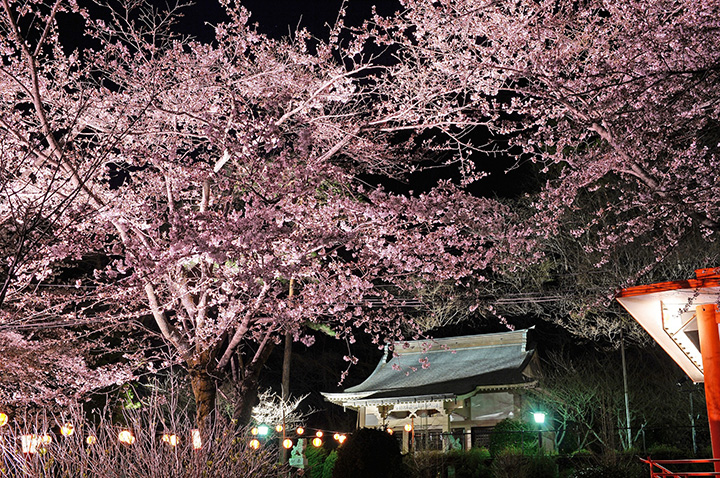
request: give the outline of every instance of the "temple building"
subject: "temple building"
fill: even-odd
[[[490,430],[501,420],[519,415],[523,394],[527,389],[536,387],[539,370],[536,354],[526,346],[528,330],[396,343],[394,354],[387,351],[371,375],[362,383],[338,393],[322,393],[326,400],[338,405],[358,411],[357,426],[384,428],[402,435],[403,448],[429,448],[468,447],[485,445]]]

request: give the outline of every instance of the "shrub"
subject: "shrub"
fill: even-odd
[[[350,436],[342,447],[338,448],[338,457],[333,472],[333,478],[381,478],[402,477],[406,476],[403,469],[402,457],[398,443],[393,437],[383,431],[364,428],[357,431]]]
[[[558,469],[553,457],[545,455],[526,455],[516,449],[508,448],[494,458],[491,468],[493,478],[554,478],[558,476]]]
[[[484,448],[473,448],[467,451],[461,450],[453,450],[447,453],[448,462],[448,466],[453,466],[455,470],[455,474],[456,478],[479,478],[489,476],[490,470],[489,464],[490,456],[489,451]]]
[[[444,476],[443,473],[448,461],[446,454],[440,451],[419,451],[414,453],[410,453],[404,456],[403,462],[405,467],[408,471],[408,476],[414,478],[435,478],[438,476]]]
[[[308,446],[305,450],[305,454],[307,461],[306,476],[313,478],[323,478],[324,472],[324,464],[328,456],[327,450],[323,447]]]
[[[515,419],[508,418],[501,421],[495,426],[490,436],[489,449],[490,454],[493,458],[497,456],[507,449],[519,450],[522,453],[531,454],[537,452],[537,432],[531,425]]]
[[[528,458],[525,456],[518,450],[511,447],[507,447],[497,455],[493,460],[491,468],[493,478],[513,478],[524,477],[525,470],[526,470]]]
[[[675,446],[671,445],[665,445],[662,444],[658,445],[654,445],[648,449],[647,454],[654,459],[658,460],[675,459],[683,459],[687,458],[691,456],[691,452],[686,450],[682,450]]]
[[[338,454],[336,450],[332,450],[327,457],[324,462],[322,474],[322,478],[333,478],[334,468],[338,458]]]
[[[648,472],[646,466],[640,462],[636,456],[627,455],[618,453],[595,457],[596,463],[579,467],[568,477],[572,478],[604,478],[609,477],[638,478],[645,478]]]

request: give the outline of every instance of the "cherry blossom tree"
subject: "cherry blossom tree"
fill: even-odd
[[[488,153],[503,148],[520,163],[536,162],[546,174],[547,182],[537,202],[539,224],[551,235],[565,212],[574,209],[579,198],[603,189],[607,199],[592,210],[590,219],[573,231],[576,237],[592,239],[594,250],[606,250],[636,241],[652,246],[660,257],[693,227],[701,229],[710,240],[719,228],[717,189],[718,183],[718,67],[720,60],[717,37],[719,4],[709,1],[656,0],[651,2],[565,1],[478,2],[465,0],[404,0],[404,10],[394,18],[375,17],[373,37],[378,44],[391,44],[404,70],[393,71],[397,81],[387,84],[397,97],[422,90],[433,96],[435,113],[456,107],[456,118],[444,129],[462,146]],[[494,141],[486,147],[464,134],[467,123],[483,124]]]
[[[676,258],[695,266],[703,257],[717,257],[716,235],[720,224],[718,213],[718,142],[719,93],[718,3],[713,1],[655,0],[651,2],[625,1],[538,1],[402,0],[403,10],[391,18],[377,16],[358,34],[390,49],[400,66],[393,71],[394,81],[384,83],[384,98],[408,97],[417,91],[426,91],[428,115],[453,112],[436,126],[455,142],[466,169],[501,154],[515,159],[514,166],[541,175],[537,193],[524,202],[532,203],[527,223],[546,238],[540,242],[546,260],[533,266],[527,275],[505,276],[516,287],[514,303],[540,304],[539,299],[555,297],[572,329],[617,336],[619,320],[611,316],[595,322],[588,310],[607,307],[615,290],[640,281],[682,279],[689,265],[675,263]],[[507,299],[513,290],[490,280],[488,295]],[[579,273],[590,286],[572,299],[566,292],[577,288]],[[659,269],[657,265],[669,257],[673,263]],[[693,252],[701,235],[706,243]]]
[[[235,418],[245,424],[255,403],[259,377],[273,346],[288,334],[310,345],[306,327],[322,325],[352,343],[357,332],[368,334],[377,345],[420,332],[399,308],[425,283],[480,278],[499,265],[519,264],[531,249],[528,228],[513,225],[511,210],[492,200],[473,197],[447,181],[423,195],[397,195],[361,182],[358,173],[398,175],[415,167],[411,155],[421,143],[415,135],[450,120],[455,111],[423,112],[427,90],[418,90],[414,96],[386,97],[383,84],[392,79],[387,66],[351,41],[345,48],[334,29],[328,42],[312,40],[304,30],[287,40],[272,40],[255,32],[244,9],[226,2],[229,21],[216,26],[216,43],[202,44],[172,34],[172,13],[135,9],[135,1],[110,9],[103,18],[66,1],[19,3],[3,0],[0,129],[8,142],[0,154],[17,172],[9,174],[6,188],[20,203],[43,194],[58,202],[73,194],[73,199],[56,220],[62,232],[16,268],[3,313],[5,321],[18,319],[28,312],[28,291],[52,277],[56,285],[63,281],[57,265],[86,264],[89,256],[104,258],[101,264],[74,284],[89,288],[92,302],[72,308],[54,307],[50,298],[34,298],[58,317],[89,316],[96,322],[118,324],[151,315],[157,331],[189,370],[200,426],[213,414],[217,384],[232,377],[236,385]],[[61,47],[63,29],[57,14],[83,22],[88,35],[86,49],[68,54]]]

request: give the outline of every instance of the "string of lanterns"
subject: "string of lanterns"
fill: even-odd
[[[261,441],[256,437],[266,437],[269,433],[270,427],[264,424],[251,428],[251,435],[255,436],[249,443],[250,447],[257,450],[261,445]],[[315,435],[309,442],[316,448],[322,446],[324,433],[322,430],[317,429]],[[347,438],[347,434],[336,432],[332,437],[341,445]],[[282,444],[283,448],[288,449],[292,448],[295,445],[292,439],[287,437],[283,439]],[[305,435],[306,431],[304,427],[300,426],[295,430],[296,438],[299,438]],[[276,433],[282,433],[284,429],[282,424],[278,424],[275,428]]]
[[[29,434],[21,435],[21,444],[22,452],[26,454],[35,454],[40,447],[48,445],[53,441],[52,435],[46,434]],[[257,450],[262,444],[260,439],[270,435],[270,426],[263,424],[251,428],[250,432],[253,437],[248,444],[250,448]],[[125,445],[133,445],[136,439],[132,431],[127,429],[123,429],[118,432],[117,438],[119,442]],[[160,440],[173,448],[181,442],[177,434],[163,433]],[[202,448],[202,438],[198,429],[191,429],[191,440],[192,448],[197,450]],[[322,447],[324,434],[323,430],[316,429],[314,437],[309,441],[315,448]],[[73,424],[68,422],[59,427],[60,434],[65,437],[70,437],[76,432]],[[343,444],[347,438],[347,434],[335,432],[332,438],[340,444]],[[295,444],[292,438],[285,437],[280,444],[286,449],[292,448]],[[7,426],[9,418],[7,414],[0,412],[0,428]],[[89,434],[84,440],[89,447],[97,443],[97,437]],[[299,426],[295,431],[296,439],[304,436],[306,432],[305,427]],[[283,424],[278,424],[275,428],[276,433],[282,433],[284,429]]]

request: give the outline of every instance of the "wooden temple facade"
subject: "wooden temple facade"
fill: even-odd
[[[358,411],[357,426],[389,429],[402,436],[403,448],[407,450],[414,443],[433,441],[433,447],[473,447],[473,436],[486,435],[500,420],[519,415],[523,392],[537,386],[538,367],[535,352],[527,347],[527,330],[509,332],[444,338],[430,341],[414,341],[397,344],[394,355],[387,351],[371,375],[362,383],[338,393],[322,393],[327,401]]]

